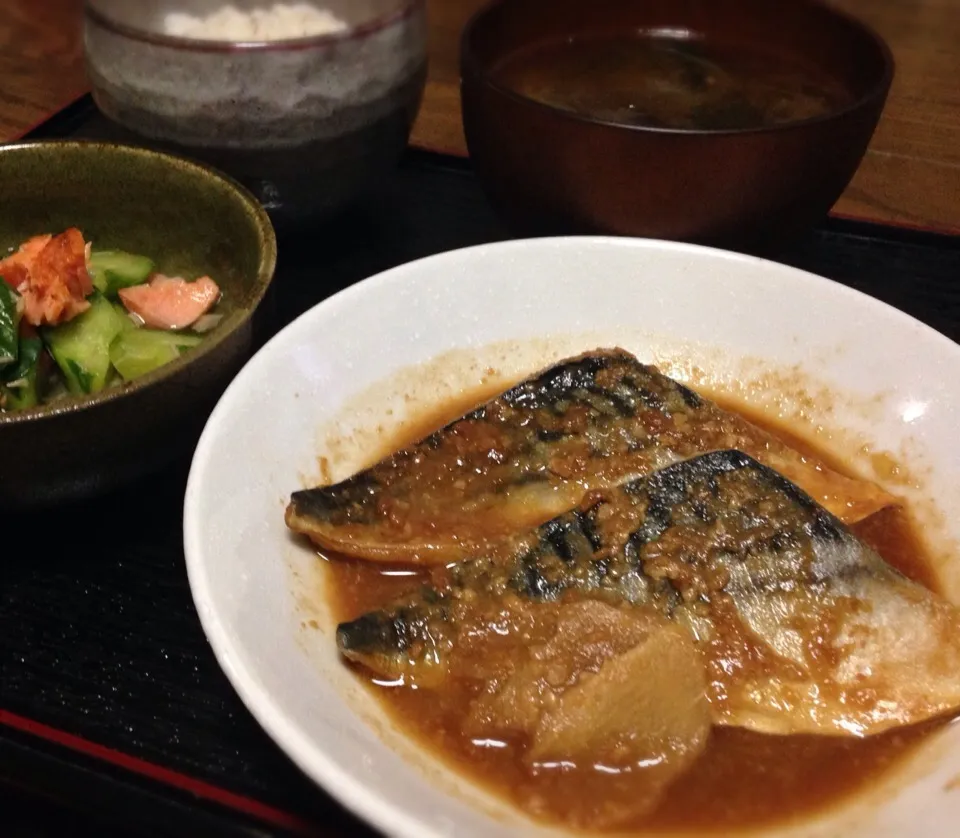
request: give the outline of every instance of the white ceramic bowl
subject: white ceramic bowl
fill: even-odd
[[[301,769],[342,803],[389,836],[488,838],[532,833],[529,821],[465,784],[391,726],[376,702],[340,664],[313,553],[289,537],[282,518],[289,493],[318,476],[317,456],[329,457],[333,479],[343,478],[381,453],[375,429],[475,386],[493,369],[507,382],[571,353],[618,344],[696,386],[722,387],[804,426],[837,453],[854,452],[864,443],[908,463],[908,473],[894,489],[910,496],[936,554],[947,595],[960,600],[960,459],[960,346],[890,307],[830,281],[770,262],[689,245],[629,239],[570,238],[515,241],[454,251],[405,265],[355,285],[307,312],[267,344],[237,377],[215,409],[196,452],[185,500],[185,548],[191,585],[202,624],[225,673],[256,719]],[[763,833],[780,836],[954,836],[960,821],[960,797],[950,782],[960,774],[960,729],[955,725],[928,741],[915,757],[870,791],[815,819]]]

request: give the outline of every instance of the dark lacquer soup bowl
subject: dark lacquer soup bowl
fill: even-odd
[[[0,312],[0,510],[32,507],[97,495],[148,474],[192,450],[210,410],[250,353],[254,336],[254,317],[273,278],[276,256],[275,234],[267,215],[252,195],[230,178],[192,162],[145,149],[85,141],[11,144],[0,150]],[[188,307],[211,305],[206,289],[216,286],[214,306],[196,320]],[[69,283],[84,289],[68,299]],[[161,318],[185,315],[187,321],[165,322]],[[19,322],[10,329],[10,311]]]
[[[812,0],[593,0],[499,0],[474,15],[462,37],[462,105],[470,155],[492,204],[515,230],[525,234],[598,233],[662,238],[739,248],[767,248],[806,230],[828,212],[855,175],[880,118],[894,74],[894,61],[885,43],[858,20]]]

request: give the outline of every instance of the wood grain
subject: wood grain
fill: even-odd
[[[86,91],[87,84],[84,72],[80,24],[83,0],[4,0],[0,5],[0,141],[17,138],[51,114],[64,107]]]
[[[833,0],[837,5],[873,26],[890,44],[897,62],[897,73],[885,113],[857,175],[834,209],[836,213],[874,221],[922,226],[960,233],[960,2],[956,0]],[[0,139],[13,139],[85,91],[79,21],[83,0],[6,0],[0,6]],[[430,23],[429,43],[431,68],[424,101],[410,141],[415,147],[466,156],[459,101],[459,38],[463,25],[486,0],[427,0]]]
[[[960,4],[954,0],[835,0],[837,6],[856,16],[874,28],[889,43],[897,64],[896,76],[881,122],[857,174],[834,211],[881,221],[943,228],[960,233]]]

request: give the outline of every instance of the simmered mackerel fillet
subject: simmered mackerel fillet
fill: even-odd
[[[335,485],[294,492],[286,512],[287,525],[324,548],[368,560],[438,564],[462,559],[510,534],[540,524],[576,506],[588,490],[614,485],[698,454],[721,449],[739,449],[786,476],[846,523],[853,523],[897,501],[872,483],[848,478],[790,447],[737,415],[722,409],[622,350],[599,350],[565,361],[516,386],[412,446]]]
[[[739,451],[721,451],[686,460],[619,487],[592,491],[578,508],[511,540],[511,551],[431,570],[432,584],[392,606],[338,626],[337,641],[343,655],[377,672],[432,687],[448,677],[476,677],[480,658],[498,663],[480,679],[501,684],[525,661],[535,626],[550,617],[551,610],[587,599],[658,614],[688,631],[705,658],[712,721],[767,733],[869,735],[960,709],[960,610],[894,570],[832,515],[783,477]]]

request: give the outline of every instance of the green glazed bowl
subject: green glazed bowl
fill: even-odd
[[[77,227],[98,249],[120,249],[150,255],[164,274],[211,275],[224,292],[218,311],[226,315],[199,346],[147,376],[94,395],[72,398],[20,412],[0,413],[0,509],[35,507],[94,496],[144,476],[191,452],[204,423],[225,388],[250,355],[254,334],[254,315],[272,281],[276,260],[276,237],[266,212],[248,191],[226,175],[183,159],[142,148],[97,142],[53,141],[0,145],[0,256],[30,236]]]

